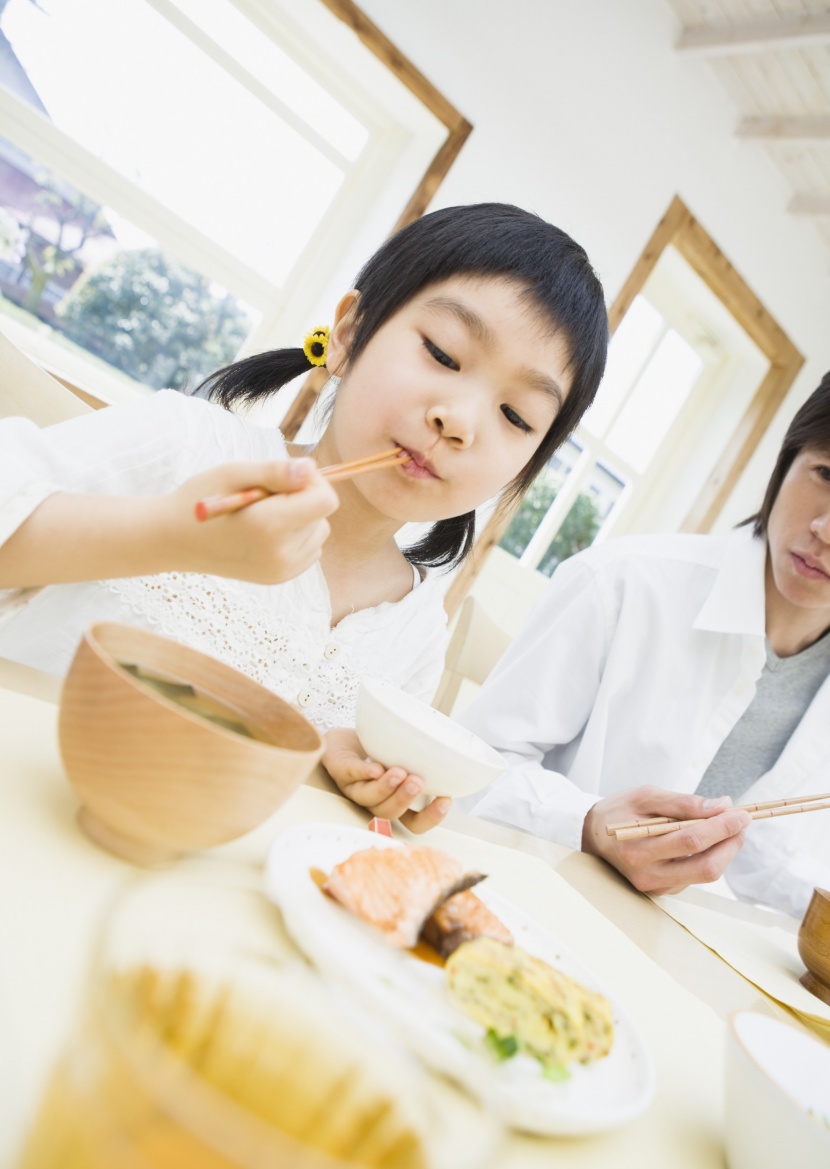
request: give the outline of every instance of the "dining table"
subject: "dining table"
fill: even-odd
[[[501,894],[535,917],[583,963],[622,1006],[643,1037],[654,1065],[656,1092],[645,1112],[619,1128],[579,1137],[537,1137],[511,1131],[498,1157],[499,1169],[529,1169],[555,1161],[561,1167],[720,1169],[724,1166],[723,1066],[726,1025],[731,1012],[745,1008],[786,1016],[786,1012],[655,903],[600,860],[505,826],[453,812],[428,836],[431,843],[486,873]],[[61,679],[0,659],[0,875],[0,1165],[13,1168],[52,1069],[79,1013],[94,940],[108,907],[124,883],[135,879],[136,868],[87,840],[76,821],[78,802],[64,775],[57,739]],[[267,821],[245,836],[204,852],[213,857],[260,871],[274,839],[291,826],[310,823],[366,826],[369,816],[339,793],[320,767]],[[765,911],[735,904],[742,915]],[[394,835],[411,840],[405,829],[395,824]]]

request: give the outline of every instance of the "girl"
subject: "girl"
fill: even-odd
[[[604,368],[608,329],[601,287],[583,249],[561,231],[530,213],[499,203],[441,209],[409,225],[382,246],[338,305],[325,354],[319,344],[261,354],[225,367],[201,387],[213,401],[166,392],[127,407],[116,407],[42,431],[21,419],[0,423],[0,589],[45,586],[0,632],[0,654],[55,673],[65,671],[85,624],[101,618],[139,622],[222,658],[293,702],[328,736],[324,765],[349,797],[391,819],[403,813],[423,786],[417,777],[366,761],[351,728],[359,678],[377,674],[429,701],[440,677],[444,648],[442,596],[428,568],[453,568],[472,547],[476,507],[500,492],[512,498],[525,489],[592,402]],[[411,456],[409,462],[338,484],[339,508],[317,473],[301,466],[308,483],[298,494],[276,496],[200,525],[192,514],[197,500],[258,485],[282,491],[287,471],[271,461],[304,452],[286,446],[278,432],[254,426],[227,408],[260,400],[309,368],[322,360],[340,385],[315,457],[322,464],[342,462],[400,446]],[[401,552],[394,535],[409,520],[433,524],[424,539]],[[431,826],[445,814],[450,802],[438,800],[406,822],[417,831]]]

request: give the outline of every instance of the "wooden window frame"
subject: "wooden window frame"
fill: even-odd
[[[645,247],[608,313],[612,336],[668,246],[673,246],[727,309],[769,362],[769,369],[760,382],[742,418],[724,446],[713,469],[681,525],[681,531],[706,533],[711,529],[805,361],[803,356],[680,198],[676,195]],[[474,549],[448,591],[445,604],[451,616],[467,595],[490,550],[500,541],[520,500],[511,509],[498,509],[484,529]]]
[[[352,29],[361,41],[423,104],[448,129],[448,135],[436,153],[392,229],[393,233],[412,222],[423,214],[456,158],[473,127],[460,113],[396,47],[352,0],[321,0],[329,10]],[[317,369],[308,374],[297,396],[279,425],[286,441],[292,441],[315,403],[328,377],[324,369]]]
[[[83,190],[90,171],[96,176],[95,191],[103,203],[114,195],[119,210],[155,238],[166,241],[172,224],[180,258],[198,269],[198,256],[210,252],[212,276],[241,298],[258,306],[265,319],[282,304],[283,291],[184,221],[177,213],[162,207],[152,195],[135,191],[133,183],[112,171],[75,142],[69,150],[48,126],[45,132],[40,115],[0,89],[0,113],[16,130],[13,141]],[[447,130],[447,134],[397,219],[393,232],[422,215],[456,158],[473,127],[358,7],[354,0],[320,0],[332,14],[351,29],[358,38]],[[293,439],[326,380],[324,371],[313,370],[281,423],[286,438]],[[148,0],[150,6],[160,11],[200,47],[211,46],[209,55],[215,56],[213,43],[167,0]],[[60,378],[71,391],[95,406],[107,405],[91,388],[79,386],[71,376]],[[265,95],[268,106],[280,105],[278,100]]]

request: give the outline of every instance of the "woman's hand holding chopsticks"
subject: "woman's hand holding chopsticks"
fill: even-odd
[[[730,799],[711,800],[649,786],[625,791],[598,801],[584,819],[582,850],[601,857],[616,868],[640,891],[658,894],[678,892],[692,884],[713,882],[718,879],[742,846],[745,830],[751,822],[748,811],[732,807]],[[626,840],[608,830],[616,824],[659,818],[695,822],[668,834]]]

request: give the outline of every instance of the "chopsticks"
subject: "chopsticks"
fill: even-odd
[[[817,795],[792,797],[785,799],[735,806],[736,810],[743,810],[748,812],[752,820],[803,813],[830,808],[830,792]],[[614,835],[619,840],[628,840],[668,834],[704,822],[707,818],[680,820],[663,817],[656,817],[610,825],[606,828],[608,835]]]
[[[344,480],[358,475],[408,462],[412,457],[399,446],[389,450],[344,463],[330,465],[321,469],[321,473],[332,482]],[[266,498],[272,493],[262,488],[250,488],[225,496],[213,496],[197,501],[194,509],[197,520],[205,521],[221,515],[231,513]]]

